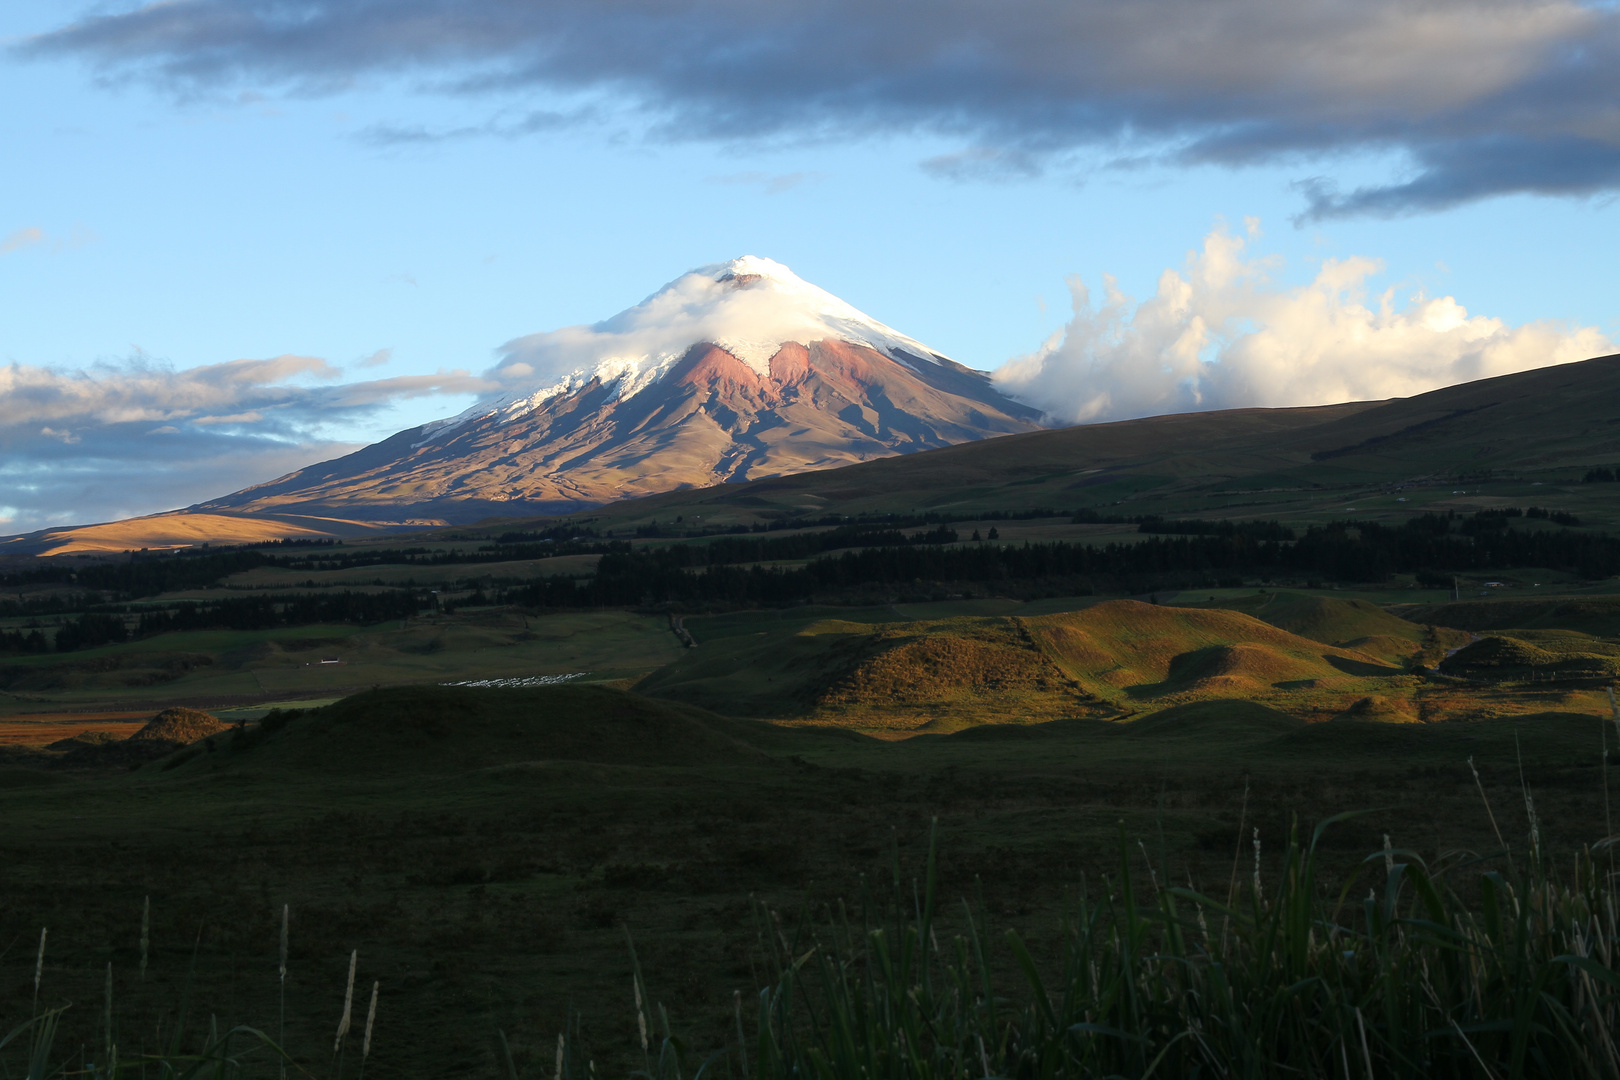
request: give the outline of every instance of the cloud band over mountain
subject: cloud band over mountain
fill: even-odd
[[[535,106],[542,131],[624,110],[667,137],[723,139],[835,137],[902,130],[946,135],[964,148],[928,164],[942,176],[1027,175],[1059,161],[1309,165],[1350,150],[1403,157],[1404,173],[1346,192],[1322,176],[1302,183],[1308,218],[1432,210],[1503,192],[1587,195],[1620,187],[1620,11],[1611,4],[1548,0],[1219,0],[897,0],[879,5],[849,0],[506,0],[168,0],[86,17],[18,45],[26,54],[86,57],[112,78],[143,77],[185,96],[250,86],[306,93],[337,92],[364,80],[402,78],[426,91],[488,101],[505,117],[521,114],[537,93],[582,98],[574,111]],[[471,129],[520,134],[534,126],[508,119]],[[412,123],[403,127],[415,142],[432,136]]]

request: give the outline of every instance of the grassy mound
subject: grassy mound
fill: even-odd
[[[72,751],[87,747],[99,747],[118,741],[120,737],[110,732],[95,730],[86,730],[72,736],[46,744],[45,749],[49,751]]]
[[[1620,647],[1572,631],[1544,631],[1531,630],[1485,636],[1458,651],[1444,662],[1441,669],[1445,673],[1477,678],[1504,679],[1546,677],[1569,678],[1606,678],[1620,673]]]
[[[1043,723],[1061,719],[1113,719],[1138,711],[1140,702],[1252,697],[1364,696],[1382,680],[1402,672],[1375,656],[1321,644],[1236,612],[1111,600],[1076,612],[1034,617],[971,617],[874,625],[834,621],[722,639],[693,652],[638,683],[638,692],[687,702],[730,714],[882,732],[942,732],[985,723]]]
[[[1077,612],[1027,620],[1031,635],[1044,641],[1063,669],[1083,685],[1137,699],[1182,695],[1231,697],[1236,692],[1262,693],[1287,688],[1288,683],[1333,682],[1348,672],[1368,676],[1397,675],[1399,671],[1367,655],[1317,643],[1244,614],[1223,610],[1156,606],[1132,601],[1111,601]]]
[[[1164,738],[1168,737],[1223,738],[1283,735],[1303,726],[1303,722],[1286,714],[1251,701],[1239,700],[1213,700],[1174,706],[1124,725],[1125,734],[1132,737]]]
[[[1381,696],[1368,696],[1360,699],[1333,719],[1337,720],[1355,720],[1382,723],[1417,723],[1421,720],[1412,704],[1404,699]]]
[[[1291,655],[1269,645],[1249,642],[1211,646],[1178,656],[1173,661],[1163,686],[1196,691],[1211,690],[1217,687],[1234,689],[1247,688],[1259,690],[1279,682],[1311,679],[1324,673],[1312,658]]]
[[[164,758],[185,747],[229,730],[229,726],[209,713],[185,707],[172,707],[161,712],[128,738],[120,738],[107,732],[89,731],[50,744],[46,750],[62,753],[47,763],[54,766],[68,768],[100,768],[115,767],[134,768]],[[208,748],[213,750],[215,742],[209,741]]]
[[[1294,634],[1327,644],[1342,645],[1356,639],[1379,637],[1404,640],[1420,646],[1425,636],[1425,627],[1389,613],[1379,606],[1364,600],[1331,598],[1318,596],[1299,596],[1291,599],[1280,599],[1261,608],[1256,615],[1264,621]]]
[[[756,763],[766,758],[762,750],[743,741],[748,725],[722,719],[685,705],[652,700],[604,686],[562,686],[509,689],[434,686],[389,688],[365,692],[308,713],[267,717],[260,727],[225,742],[218,757],[188,750],[188,762],[245,764],[355,773],[401,774],[458,772],[513,763],[551,760],[639,766],[687,766]]]
[[[966,618],[872,625],[828,620],[791,632],[767,632],[716,641],[651,675],[635,687],[640,692],[685,701],[729,714],[823,723],[876,731],[948,731],[978,723],[1038,722],[1063,717],[1116,713],[1065,672],[1028,632],[1025,619]]]
[[[183,707],[172,707],[161,712],[129,738],[134,741],[153,740],[186,745],[228,729],[228,725],[204,711]]]
[[[1366,600],[1280,594],[1277,599],[1256,609],[1255,616],[1272,625],[1308,639],[1368,654],[1390,663],[1401,663],[1422,653],[1426,662],[1437,662],[1446,650],[1466,645],[1470,639],[1469,633],[1441,625],[1410,621]]]

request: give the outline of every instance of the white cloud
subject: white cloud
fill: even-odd
[[[352,430],[354,423],[408,398],[490,393],[498,384],[461,370],[349,383],[338,382],[339,371],[320,357],[288,356],[240,360],[176,371],[139,361],[73,372],[19,364],[0,367],[0,504],[6,505],[6,528],[21,531],[53,525],[109,520],[179,507],[230,492],[359,447],[332,434]]]
[[[1515,326],[1487,315],[1471,315],[1454,297],[1413,296],[1401,303],[1394,287],[1372,294],[1368,280],[1384,269],[1379,260],[1361,257],[1325,260],[1309,284],[1288,287],[1272,280],[1280,265],[1275,259],[1246,257],[1247,239],[1217,226],[1181,270],[1165,269],[1153,297],[1138,304],[1120,291],[1112,278],[1105,278],[1103,303],[1094,306],[1088,287],[1077,277],[1069,279],[1075,313],[1070,323],[1032,355],[1012,359],[994,373],[1000,389],[1042,409],[1056,422],[1076,423],[1245,406],[1297,406],[1413,395],[1448,385],[1615,352],[1615,344],[1598,329],[1544,320]]]
[[[25,227],[13,231],[0,241],[0,254],[8,253],[42,243],[45,237],[44,231],[38,227]]]

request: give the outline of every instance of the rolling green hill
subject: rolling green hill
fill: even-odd
[[[1422,654],[1422,659],[1431,664],[1438,661],[1448,649],[1465,646],[1471,639],[1468,633],[1444,626],[1428,625],[1404,619],[1369,601],[1352,598],[1345,599],[1296,593],[1267,593],[1265,601],[1248,612],[1266,623],[1311,640],[1359,651],[1396,664]]]
[[[366,691],[308,712],[274,713],[254,728],[216,736],[177,755],[159,770],[231,767],[293,771],[303,775],[333,773],[351,777],[456,774],[505,766],[552,762],[621,766],[704,767],[763,764],[767,748],[805,749],[806,734],[720,717],[688,704],[654,700],[607,686],[559,686],[528,688],[402,687]]]

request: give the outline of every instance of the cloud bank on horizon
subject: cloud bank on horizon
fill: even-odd
[[[15,363],[0,369],[0,529],[8,532],[111,520],[171,509],[265,480],[360,447],[329,434],[400,399],[440,394],[488,393],[494,385],[461,370],[341,384],[341,371],[319,358],[288,355],[268,359],[240,360],[175,371],[141,361],[71,372]]]
[[[435,133],[411,121],[396,130],[408,142],[482,134],[513,136],[618,117],[661,137],[723,140],[805,139],[909,131],[955,138],[962,148],[923,163],[937,175],[965,178],[1028,174],[1073,165],[1313,163],[1357,152],[1399,158],[1388,179],[1345,191],[1324,175],[1302,178],[1303,219],[1427,212],[1498,194],[1590,195],[1620,188],[1620,8],[1606,2],[1570,0],[1132,0],[891,0],[540,0],[470,4],[457,0],[167,0],[92,14],[15,46],[25,55],[84,57],[112,80],[143,79],[182,96],[204,96],[251,88],[304,94],[334,92],[365,80],[402,80],[424,92],[492,102],[489,123]],[[539,94],[576,99],[569,108],[531,106]],[[374,141],[390,142],[392,128],[371,132]]]
[[[1274,283],[1275,260],[1244,257],[1248,239],[1217,227],[1180,270],[1165,269],[1153,297],[1136,304],[1106,278],[1102,302],[1094,306],[1088,287],[1076,276],[1069,280],[1075,316],[1034,354],[1010,360],[994,373],[1000,390],[1044,410],[1054,423],[1073,424],[1183,412],[1258,406],[1302,406],[1409,396],[1452,385],[1616,352],[1616,344],[1598,329],[1542,320],[1513,327],[1494,317],[1470,314],[1454,297],[1415,296],[1400,304],[1395,286],[1371,296],[1367,280],[1382,270],[1380,261],[1364,257],[1325,260],[1310,283],[1292,286]]]

